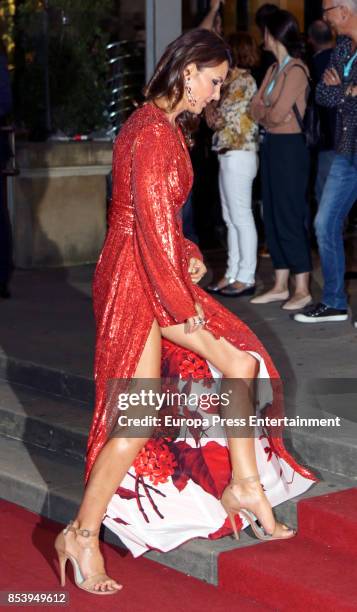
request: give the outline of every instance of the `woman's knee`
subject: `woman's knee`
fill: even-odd
[[[231,359],[229,361],[227,365],[227,371],[223,373],[226,377],[235,378],[243,378],[250,379],[255,378],[259,370],[259,363],[256,358],[247,352],[241,351],[237,351],[237,354]]]
[[[190,335],[184,334],[184,326],[180,324],[172,328],[162,328],[161,330],[163,337],[199,355],[204,359],[207,359],[214,366],[221,371],[224,377],[239,378],[254,378],[259,369],[259,362],[249,353],[238,349],[223,338],[216,340],[207,330],[199,330]]]
[[[117,459],[119,461],[121,457],[130,455],[135,457],[140,451],[146,443],[150,438],[149,432],[146,432],[144,437],[131,437],[128,435],[120,434],[118,433],[113,435],[107,442],[103,448],[103,451],[105,448],[106,453],[110,454],[113,459]]]
[[[256,231],[256,228],[254,218],[251,207],[243,207],[238,211],[236,213],[233,222],[234,227],[238,231]]]

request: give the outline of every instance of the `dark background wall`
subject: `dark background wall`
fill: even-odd
[[[321,18],[322,13],[321,8],[322,10],[322,0],[305,0],[305,31],[309,25],[315,20]]]

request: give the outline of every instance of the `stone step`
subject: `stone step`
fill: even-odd
[[[42,392],[46,392],[51,394],[86,402],[93,406],[94,403],[94,380],[89,376],[78,375],[65,370],[61,370],[30,361],[28,361],[9,356],[0,350],[0,379],[6,380],[12,383],[24,385]]]
[[[83,492],[84,452],[91,414],[84,403],[38,392],[23,386],[0,381],[0,494],[3,498],[65,524],[74,516]],[[229,537],[214,541],[196,539],[168,553],[149,552],[146,556],[163,564],[211,583],[217,584],[217,560],[220,553],[239,546],[247,546],[259,544],[246,530],[238,544]],[[337,478],[325,472],[320,483],[312,487],[303,497],[315,496],[353,486],[353,479]],[[283,503],[275,509],[277,518],[292,525],[297,526],[297,499]],[[115,545],[120,545],[118,538],[107,529],[103,528],[105,540]]]
[[[315,379],[313,388],[307,383],[301,386],[301,395],[289,397],[289,385],[284,389],[287,395],[286,404],[293,403],[293,413],[309,417],[342,416],[342,428],[310,430],[306,429],[286,430],[285,435],[287,446],[300,462],[318,470],[324,469],[334,474],[355,478],[357,474],[357,425],[355,413],[356,395],[356,381],[352,379],[341,379],[323,380]],[[82,402],[83,408],[87,407],[91,415],[94,404],[94,381],[88,376],[84,376],[8,356],[0,350],[0,378],[8,381],[13,385],[21,384],[40,392]],[[80,445],[69,445],[75,454],[79,448],[83,455],[83,440]],[[89,427],[89,420],[83,417],[85,427]],[[71,443],[62,441],[66,445]]]
[[[0,434],[34,445],[80,459],[84,459],[88,432],[92,415],[92,404],[71,398],[44,393],[32,388],[2,380],[0,380]],[[357,479],[357,424],[347,419],[341,419],[341,428],[305,429],[287,429],[285,433],[286,446],[300,463],[318,471],[323,470],[339,476],[345,476],[352,479]]]
[[[317,431],[306,430],[290,431],[288,435],[285,439],[286,446],[289,450],[300,463],[318,471],[323,470],[335,475],[348,477],[357,481],[357,424],[347,420],[343,420],[343,427],[341,431],[325,429]]]
[[[85,455],[87,438],[92,414],[87,403],[76,400],[55,395],[46,394],[25,386],[0,380],[0,434],[7,437],[23,441],[27,444],[45,449],[51,452],[58,453],[83,461]]]
[[[0,496],[6,500],[20,505],[42,515],[62,523],[67,523],[76,513],[83,491],[83,480],[84,466],[83,462],[43,449],[27,445],[19,440],[0,437]],[[261,544],[246,529],[238,543],[229,536],[215,541],[200,539],[191,540],[175,550],[165,553],[151,551],[144,555],[160,563],[213,584],[217,584],[217,563],[219,554],[236,548]],[[353,484],[346,479],[332,479],[327,475],[330,481],[323,481],[313,486],[308,493],[299,498],[311,497],[348,488]],[[288,521],[296,527],[296,510],[298,498],[284,503],[275,509],[278,519]],[[120,540],[107,529],[103,528],[103,536],[105,541],[120,547]]]

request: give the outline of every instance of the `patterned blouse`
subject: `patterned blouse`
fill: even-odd
[[[336,47],[331,56],[329,67],[334,67],[339,74],[342,82],[341,85],[333,86],[324,85],[323,78],[319,83],[316,90],[316,101],[322,106],[337,109],[337,117],[335,141],[335,148],[338,153],[345,155],[357,155],[357,97],[349,94],[349,86],[357,86],[357,58],[353,63],[348,77],[344,78],[343,73],[344,68],[353,54],[351,38],[342,36],[338,38]]]
[[[257,86],[255,81],[250,72],[236,67],[232,71],[230,82],[218,106],[214,109],[210,109],[206,114],[207,123],[214,131],[212,143],[212,150],[217,151],[236,150],[257,151],[259,146],[259,130],[258,125],[249,114],[248,109],[251,101],[257,90]]]

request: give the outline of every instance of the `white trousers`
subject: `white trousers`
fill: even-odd
[[[228,257],[226,277],[232,281],[237,281],[254,286],[257,261],[257,233],[252,210],[252,185],[258,169],[258,156],[256,152],[250,151],[233,150],[218,155],[219,163],[219,186],[223,218],[227,226],[228,234]]]

